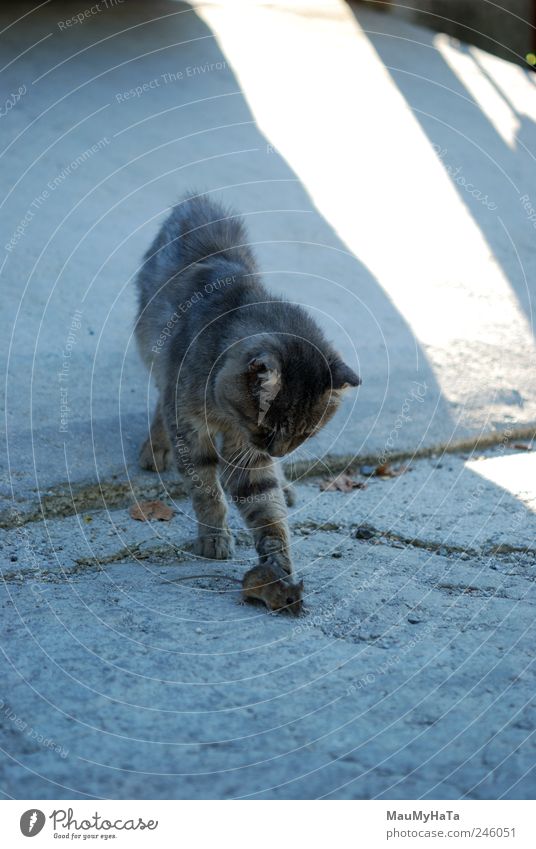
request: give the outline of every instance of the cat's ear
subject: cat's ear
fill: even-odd
[[[281,388],[281,374],[280,365],[277,359],[273,354],[267,353],[261,353],[251,359],[248,364],[248,373],[255,382],[256,393],[259,400],[259,411],[258,424],[261,424],[273,400],[279,392]]]
[[[354,387],[358,387],[362,382],[360,377],[345,363],[342,360],[338,359],[331,364],[332,389],[339,390]]]
[[[281,375],[279,362],[276,356],[270,353],[260,353],[248,362],[248,373],[256,378],[261,384],[267,388],[270,386],[275,387],[280,387],[281,379]]]

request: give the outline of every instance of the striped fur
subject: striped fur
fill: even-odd
[[[226,520],[226,496],[236,504],[254,538],[263,577],[271,576],[272,598],[261,597],[269,606],[277,607],[280,599],[300,601],[301,587],[293,584],[286,506],[293,496],[274,459],[288,453],[319,430],[337,410],[343,389],[360,384],[356,373],[342,361],[310,316],[300,307],[272,296],[262,285],[241,218],[199,195],[177,204],[145,256],[138,278],[139,307],[135,331],[140,354],[155,380],[160,396],[149,437],[141,449],[140,462],[144,468],[161,471],[174,463],[189,483],[198,523],[197,551],[201,556],[222,559],[232,555],[232,542]],[[254,594],[261,574],[253,570],[245,584]]]

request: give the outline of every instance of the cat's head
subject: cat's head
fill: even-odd
[[[280,457],[292,451],[308,438],[316,434],[332,417],[338,409],[344,390],[361,385],[361,379],[319,335],[314,341],[289,333],[264,333],[255,335],[236,347],[218,377],[217,388],[219,404],[231,415],[251,446],[274,457]]]

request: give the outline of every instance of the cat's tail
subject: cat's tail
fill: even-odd
[[[176,205],[164,226],[168,238],[177,240],[183,267],[198,262],[214,257],[224,258],[232,262],[239,262],[248,266],[252,271],[255,267],[255,262],[249,246],[249,238],[242,217],[233,210],[210,198],[205,194],[191,192]]]

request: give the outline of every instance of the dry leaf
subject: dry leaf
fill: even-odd
[[[374,471],[374,475],[378,477],[392,477],[394,473],[392,468],[389,463],[383,463],[385,464],[378,465]]]
[[[332,491],[349,492],[355,489],[362,489],[366,488],[366,484],[356,480],[349,475],[343,473],[331,479],[325,481],[320,485],[321,491]]]
[[[518,450],[531,451],[532,449],[532,443],[513,443],[513,448]]]
[[[392,478],[403,474],[410,470],[408,465],[401,466],[396,469],[393,468],[389,463],[385,463],[376,467],[374,475],[378,477],[387,477]]]
[[[153,501],[139,502],[131,507],[130,512],[130,517],[138,521],[148,521],[152,520],[165,521],[169,521],[173,515],[173,510],[159,500]]]

